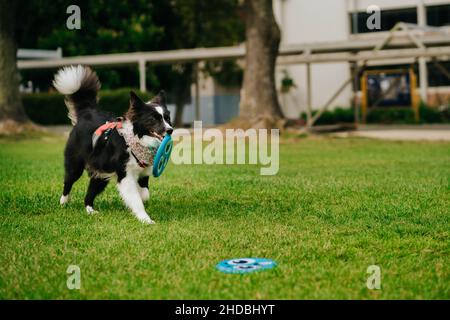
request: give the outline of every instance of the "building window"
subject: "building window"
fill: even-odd
[[[450,26],[450,5],[438,5],[434,6],[428,6],[426,7],[427,19],[427,24],[431,26]]]
[[[412,23],[417,24],[417,11],[415,7],[413,8],[408,8],[388,10],[381,10],[381,28],[378,30],[375,29],[373,30],[368,29],[366,24],[367,20],[371,15],[365,12],[358,12],[350,13],[350,20],[351,30],[352,34],[364,33],[382,31],[388,31],[394,27],[397,22],[401,22]]]

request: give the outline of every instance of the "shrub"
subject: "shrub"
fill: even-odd
[[[325,111],[321,116],[316,122],[315,125],[326,125],[330,124],[349,123],[354,123],[354,113],[352,108],[342,108],[338,107],[331,111]],[[306,121],[306,113],[302,113],[301,118]],[[317,111],[313,111],[312,114],[313,116],[317,114]]]
[[[33,122],[44,125],[51,125],[70,124],[70,121],[67,116],[67,109],[64,102],[64,97],[58,93],[38,93],[34,94],[25,94],[21,96],[26,113]],[[100,109],[110,112],[115,115],[120,116],[124,114],[129,105],[129,93],[130,89],[120,89],[116,90],[99,91],[100,100],[99,101]],[[145,101],[150,100],[151,94],[137,91],[137,94]]]
[[[450,106],[446,106],[448,107],[442,109],[434,108],[427,107],[425,104],[421,103],[419,111],[420,115],[420,118],[421,122],[426,123],[450,123]]]
[[[392,124],[408,124],[416,123],[414,116],[414,112],[412,108],[396,108],[390,107],[392,108],[379,108],[370,110],[367,114],[367,123]]]
[[[380,124],[412,124],[416,123],[414,116],[414,112],[412,108],[378,108],[370,110],[367,115],[367,123]],[[354,123],[354,112],[352,108],[339,108],[339,107],[331,111],[324,112],[320,118],[316,121],[315,125],[324,125],[335,124]],[[419,109],[420,119],[419,123],[450,123],[450,109],[448,108],[441,110],[435,108],[431,108],[424,104],[421,104]],[[306,113],[302,113],[301,118],[306,121]],[[313,111],[313,115],[317,114],[317,111]]]

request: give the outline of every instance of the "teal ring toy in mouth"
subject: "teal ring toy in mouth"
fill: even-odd
[[[162,141],[156,153],[156,155],[153,162],[153,176],[155,177],[159,177],[163,172],[170,158],[171,153],[173,148],[173,141],[171,137],[171,135],[167,134]]]

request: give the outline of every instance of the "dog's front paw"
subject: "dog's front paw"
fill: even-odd
[[[142,201],[146,202],[145,201],[149,200],[150,195],[149,193],[149,189],[147,188],[140,188],[139,193],[140,191],[140,196],[142,200]]]
[[[70,198],[70,196],[68,195],[62,195],[60,199],[60,205],[62,205],[62,206],[69,202]]]
[[[145,224],[155,224],[155,220],[154,222],[148,215],[140,215],[138,216],[137,217],[140,222],[141,222]]]
[[[86,206],[86,209],[87,213],[91,215],[92,214],[98,213],[97,209],[96,211],[92,206]]]

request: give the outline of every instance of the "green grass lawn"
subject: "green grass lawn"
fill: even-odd
[[[151,199],[145,206],[157,225],[142,225],[124,208],[113,182],[95,203],[100,214],[89,216],[84,212],[83,199],[87,183],[86,174],[74,187],[71,204],[62,209],[59,204],[63,173],[63,140],[49,137],[44,139],[0,140],[0,298],[7,299],[84,299],[88,298],[193,299],[419,299],[450,298],[450,143],[386,142],[363,139],[342,139],[320,138],[284,139],[281,146],[280,170],[277,176],[260,176],[258,166],[192,165],[176,166],[171,163],[161,178],[151,180]],[[229,275],[218,272],[214,267],[220,260],[239,257],[264,257],[274,259],[279,265],[276,269],[247,275]],[[366,289],[367,269],[371,264],[381,267],[381,290]],[[68,265],[78,265],[81,270],[81,290],[69,290],[66,286]]]

